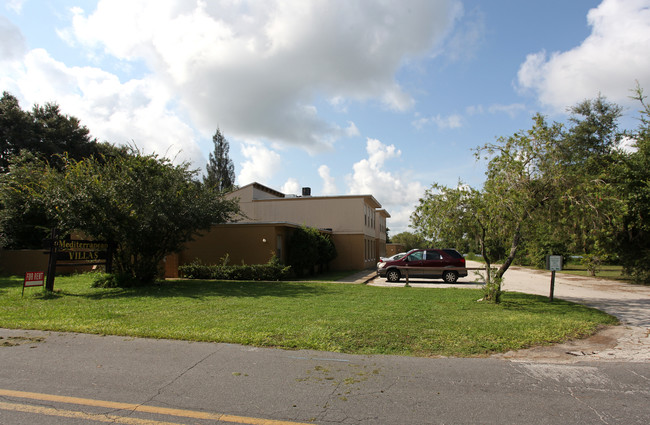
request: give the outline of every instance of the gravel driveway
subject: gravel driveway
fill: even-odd
[[[539,347],[496,355],[501,358],[526,361],[533,359],[548,361],[567,362],[591,360],[603,360],[650,362],[650,286],[636,285],[603,279],[576,276],[556,273],[554,297],[597,308],[615,316],[621,321],[621,325],[605,328],[592,337],[547,347]],[[510,267],[504,277],[503,290],[549,296],[550,288],[551,272],[535,270],[519,267]],[[439,281],[424,280],[412,281],[412,286],[423,287],[475,287],[476,275],[470,272],[469,276],[460,280],[456,285],[446,285]],[[384,279],[376,278],[368,284],[380,286],[403,286],[403,282],[396,284],[387,283]],[[482,267],[480,263],[468,261],[467,268]]]

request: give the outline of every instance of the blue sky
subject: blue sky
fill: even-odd
[[[474,160],[472,149],[531,126],[531,116],[538,111],[557,121],[565,121],[567,107],[600,94],[625,107],[624,126],[634,126],[637,106],[628,98],[637,82],[650,91],[650,0],[549,0],[542,2],[508,0],[478,1],[432,0],[389,1],[349,0],[308,1],[70,0],[8,0],[0,9],[0,89],[16,95],[25,109],[54,100],[66,114],[77,116],[96,138],[118,144],[133,142],[144,150],[191,162],[195,168],[203,168],[213,147],[211,138],[218,126],[229,141],[239,185],[256,181],[287,193],[299,194],[301,187],[311,187],[314,195],[371,194],[392,214],[388,224],[392,234],[408,229],[409,217],[424,192],[434,182],[452,186],[460,180],[478,188],[484,180],[485,165]]]

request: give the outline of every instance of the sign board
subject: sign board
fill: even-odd
[[[49,250],[49,257],[46,290],[52,291],[54,286],[54,281],[57,265],[62,266],[80,266],[105,265],[107,274],[112,272],[112,256],[115,249],[115,244],[107,241],[78,240],[57,238],[57,229],[52,229],[50,238],[44,240],[45,245]]]
[[[547,268],[548,270],[553,271],[561,271],[562,269],[562,256],[558,255],[548,255],[546,258]]]
[[[56,256],[57,261],[95,261],[106,260],[108,257],[108,253],[105,251],[57,251]]]
[[[24,296],[24,287],[31,287],[44,286],[44,279],[45,273],[41,271],[39,272],[26,272],[23,285],[23,290],[22,292]]]
[[[41,286],[45,285],[44,284],[44,277],[45,273],[41,271],[42,272],[26,272],[25,275],[24,283],[24,287]]]

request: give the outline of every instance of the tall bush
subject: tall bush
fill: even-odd
[[[320,266],[321,269],[325,268],[337,255],[335,246],[328,235],[321,234],[317,229],[303,226],[294,231],[288,241],[287,254],[287,261],[297,276],[302,276],[306,273],[314,274],[316,266]]]

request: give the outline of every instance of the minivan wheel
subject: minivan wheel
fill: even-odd
[[[399,271],[396,269],[392,269],[388,271],[386,275],[387,276],[387,280],[391,282],[397,282],[399,281],[401,276]]]
[[[454,283],[457,281],[458,277],[456,272],[452,271],[447,271],[443,273],[443,280],[447,283]]]

